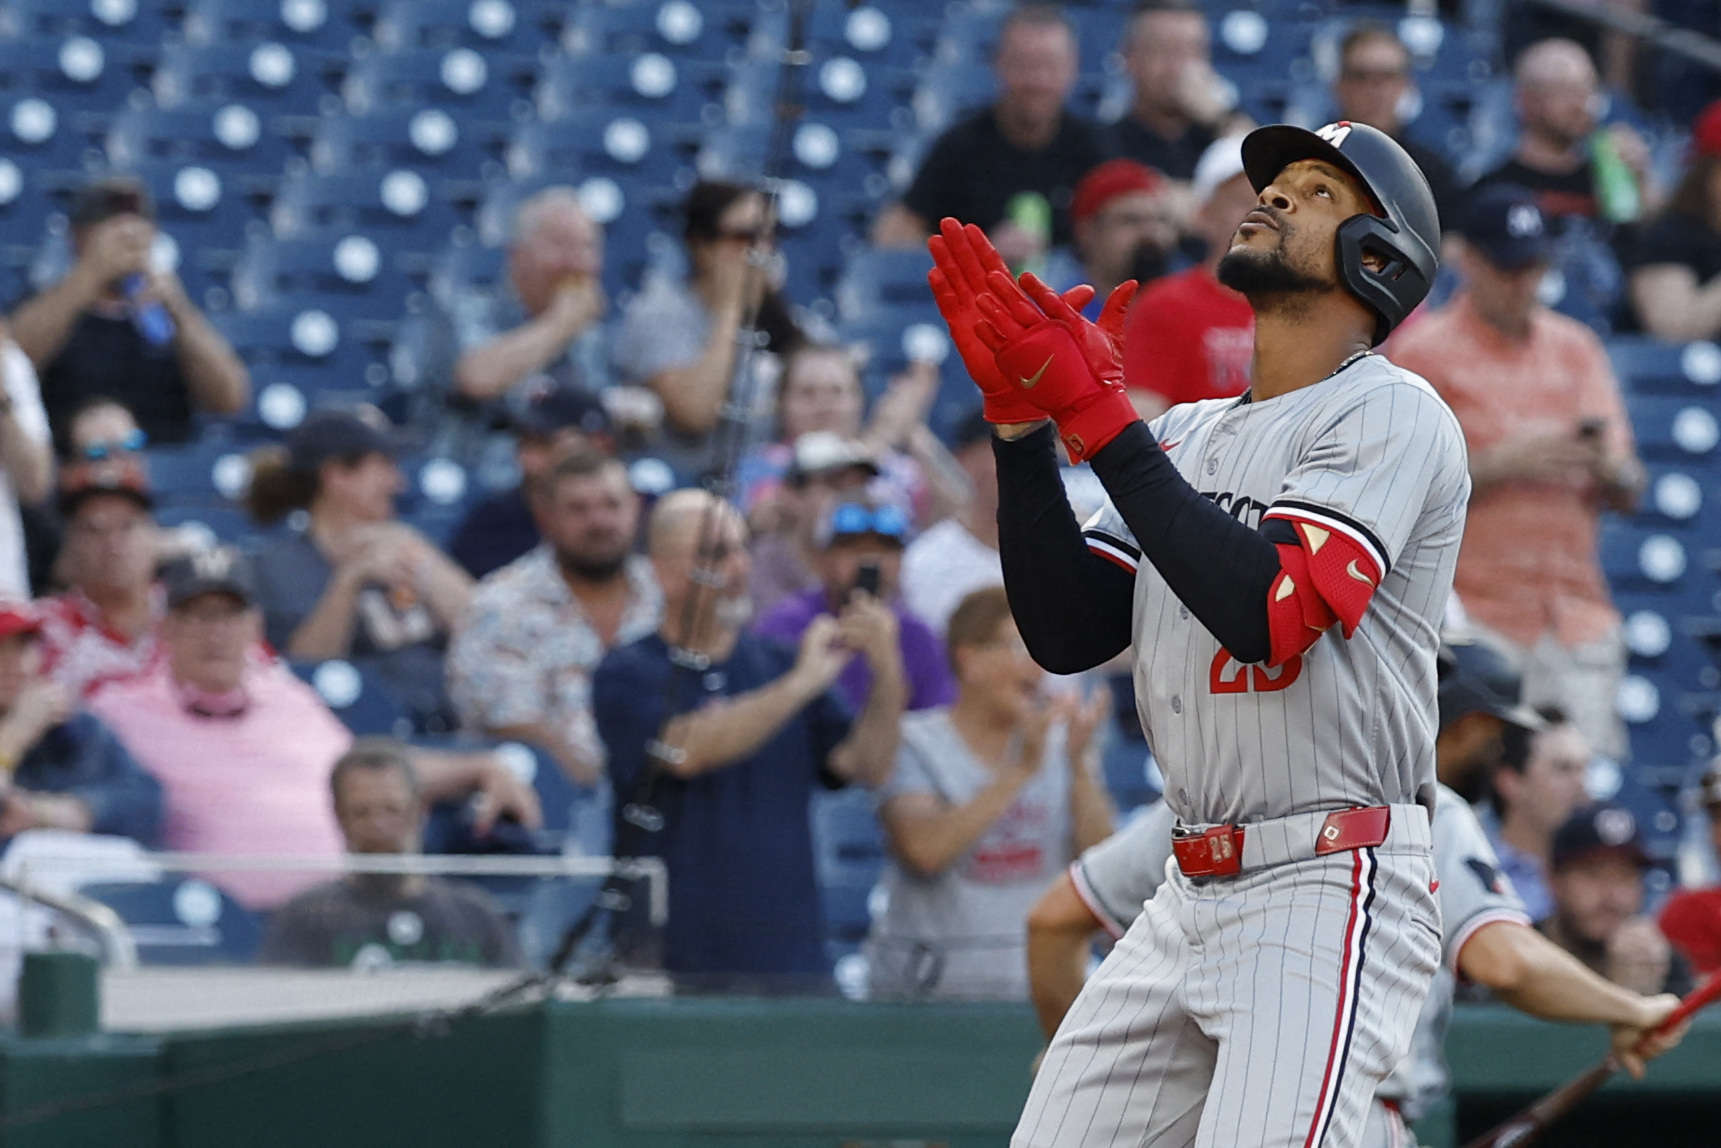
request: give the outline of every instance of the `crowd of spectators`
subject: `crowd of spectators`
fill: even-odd
[[[867,954],[870,991],[880,997],[1025,996],[1024,921],[1039,893],[1114,823],[1099,761],[1106,743],[1145,747],[1098,683],[1052,683],[1025,653],[1001,585],[991,433],[977,411],[934,434],[939,364],[913,359],[869,402],[860,361],[786,292],[769,197],[752,185],[700,179],[681,203],[684,267],[648,279],[615,306],[604,292],[605,234],[570,187],[540,189],[517,206],[500,283],[441,300],[434,361],[457,415],[512,434],[519,483],[472,505],[442,543],[397,513],[410,434],[367,406],[314,410],[278,444],[253,452],[244,503],[257,534],[245,548],[213,547],[156,524],[147,446],[188,440],[199,422],[247,403],[247,368],[150,253],[156,225],[142,185],[116,177],[91,184],[71,206],[71,269],[13,312],[0,351],[0,838],[44,828],[123,836],[180,852],[336,855],[418,853],[431,804],[461,804],[477,837],[542,823],[536,794],[489,745],[525,742],[607,818],[603,847],[663,858],[669,870],[668,927],[650,930],[638,905],[619,914],[612,942],[623,957],[716,987],[830,983],[809,804],[820,789],[872,790],[888,859]],[[1550,307],[1549,272],[1600,300],[1611,320],[1679,339],[1721,331],[1721,105],[1696,121],[1687,174],[1664,195],[1635,131],[1598,120],[1600,77],[1620,67],[1567,38],[1529,41],[1513,63],[1519,142],[1502,166],[1471,181],[1404,117],[1416,94],[1412,53],[1388,26],[1362,22],[1338,46],[1332,106],[1401,139],[1428,173],[1447,231],[1447,300],[1410,319],[1384,351],[1434,384],[1464,426],[1474,485],[1451,619],[1521,669],[1535,724],[1497,723],[1443,758],[1488,805],[1501,864],[1548,935],[1606,976],[1649,992],[1721,961],[1714,896],[1690,891],[1648,917],[1639,830],[1626,808],[1589,801],[1590,763],[1628,753],[1613,703],[1626,649],[1597,554],[1601,514],[1631,511],[1645,480],[1618,383],[1592,327]],[[918,246],[947,214],[983,226],[1012,266],[1039,270],[1058,288],[1144,283],[1125,326],[1126,379],[1142,416],[1248,388],[1254,320],[1214,268],[1255,195],[1242,168],[1242,117],[1213,65],[1206,16],[1179,0],[1147,0],[1123,26],[1119,52],[1135,96],[1116,124],[1090,123],[1070,110],[1080,41],[1057,8],[1025,4],[1003,20],[994,54],[998,98],[949,128],[872,228],[877,246]],[[525,960],[500,906],[467,886],[422,877],[219,871],[206,876],[243,907],[270,915],[262,959],[301,966],[443,959],[509,967]],[[347,660],[399,704],[410,742],[358,740],[294,666]],[[684,481],[723,472],[734,496],[634,483],[628,459],[657,458]]]

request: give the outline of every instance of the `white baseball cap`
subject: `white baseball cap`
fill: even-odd
[[[1196,205],[1205,204],[1220,185],[1245,172],[1242,156],[1243,133],[1219,137],[1204,150],[1193,172],[1192,189]]]

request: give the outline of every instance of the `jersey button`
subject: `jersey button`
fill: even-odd
[[[1181,714],[1182,710],[1182,704],[1180,696],[1174,695],[1170,700],[1170,706],[1174,714]]]
[[[1206,471],[1209,476],[1216,474],[1218,466],[1218,462],[1217,458],[1208,458],[1206,465]]]
[[[1190,616],[1190,611],[1186,605],[1180,605],[1179,610],[1180,618],[1187,620]]]

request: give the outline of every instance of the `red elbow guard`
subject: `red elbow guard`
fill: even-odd
[[[1337,622],[1348,640],[1360,623],[1382,574],[1370,550],[1345,534],[1291,516],[1275,514],[1294,525],[1301,545],[1277,544],[1282,570],[1269,589],[1268,611],[1272,666],[1308,649],[1320,635]]]
[[[1268,615],[1270,642],[1269,666],[1278,666],[1307,650],[1338,618],[1315,589],[1310,574],[1307,554],[1300,546],[1280,542],[1276,546],[1280,559],[1281,571],[1269,588]]]

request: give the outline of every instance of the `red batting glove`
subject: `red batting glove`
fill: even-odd
[[[940,232],[927,243],[936,263],[928,278],[936,303],[950,331],[955,346],[969,374],[983,392],[983,417],[991,424],[1037,423],[1046,415],[1024,397],[1022,390],[999,371],[993,353],[977,336],[974,329],[983,317],[977,307],[978,296],[989,291],[987,276],[994,271],[1008,277],[1008,267],[979,227],[961,224],[948,216],[940,222]],[[1092,297],[1092,288],[1084,286],[1070,290],[1065,296],[1079,311]],[[1010,287],[1020,295],[1013,282]]]
[[[1024,276],[1023,284],[1033,295],[1033,301],[1002,274],[988,278],[988,292],[975,303],[985,317],[976,327],[976,335],[992,350],[999,370],[1007,378],[1017,380],[1029,402],[1057,421],[1061,438],[1074,459],[1085,462],[1138,418],[1123,386],[1118,332],[1136,285],[1129,281],[1109,296],[1099,324],[1089,323],[1034,276]]]
[[[1122,346],[1125,315],[1139,287],[1135,280],[1129,280],[1117,286],[1108,296],[1097,322],[1087,320],[1080,312],[1094,294],[1091,287],[1084,288],[1086,294],[1077,303],[1075,290],[1061,296],[1031,273],[1024,273],[1020,285],[1023,291],[1045,316],[1065,324],[1075,336],[1095,374],[1108,383],[1123,384]]]

